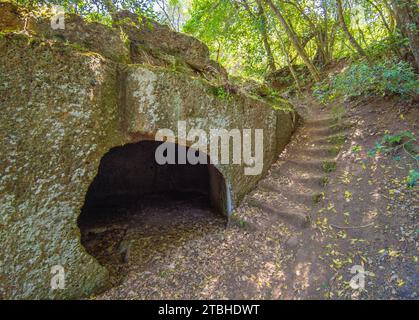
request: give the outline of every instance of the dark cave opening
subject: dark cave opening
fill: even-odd
[[[195,224],[202,224],[201,230],[214,223],[219,226],[227,222],[227,204],[226,185],[223,175],[209,161],[208,155],[203,154],[207,159],[207,164],[167,164],[161,165],[156,162],[155,155],[156,148],[163,142],[151,141],[141,141],[136,143],[113,148],[102,157],[97,174],[87,192],[84,205],[78,219],[78,226],[81,232],[81,241],[87,252],[96,258],[101,264],[105,266],[115,275],[118,271],[121,265],[129,260],[127,256],[129,249],[125,245],[128,237],[139,239],[144,236],[155,237],[160,233],[164,234],[172,233],[176,230],[192,229]],[[179,155],[177,143],[174,148],[177,160]]]

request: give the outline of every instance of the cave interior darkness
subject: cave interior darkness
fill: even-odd
[[[226,184],[223,176],[214,165],[210,164],[208,155],[203,155],[207,157],[207,164],[167,164],[161,165],[156,162],[155,157],[156,148],[163,142],[155,141],[141,141],[111,149],[102,157],[97,174],[88,189],[78,221],[78,225],[83,234],[83,228],[92,226],[98,221],[123,211],[129,210],[134,211],[139,208],[156,204],[175,202],[179,200],[190,200],[202,207],[206,207],[221,215],[226,215]],[[178,160],[178,145],[175,144],[176,158]]]

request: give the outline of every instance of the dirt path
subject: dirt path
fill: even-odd
[[[352,298],[417,298],[418,279],[417,258],[417,189],[407,189],[401,179],[411,164],[407,156],[401,155],[395,169],[394,163],[381,159],[368,160],[365,154],[368,147],[373,146],[379,132],[384,131],[377,124],[374,135],[369,135],[377,118],[374,107],[363,110],[347,107],[346,120],[339,121],[340,113],[322,107],[307,96],[297,104],[306,122],[298,129],[291,142],[267,175],[237,209],[230,224],[226,228],[223,220],[212,215],[208,209],[199,207],[199,201],[162,204],[151,211],[143,210],[130,215],[130,222],[122,227],[118,221],[112,221],[114,227],[98,233],[109,241],[91,242],[92,249],[103,253],[99,260],[115,274],[114,286],[95,298],[102,299],[295,299]],[[350,267],[360,265],[367,271],[365,291],[354,290],[347,285],[351,278]],[[408,118],[416,119],[417,113],[404,114],[403,126],[415,130]],[[401,125],[389,116],[380,123],[384,127]],[[352,152],[354,145],[359,145],[362,151]],[[166,224],[161,225],[161,214],[165,217]]]

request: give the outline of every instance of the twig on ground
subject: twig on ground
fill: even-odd
[[[370,223],[370,224],[358,226],[339,226],[331,224],[329,225],[335,228],[342,229],[351,229],[364,228],[369,227],[374,225],[374,223]]]

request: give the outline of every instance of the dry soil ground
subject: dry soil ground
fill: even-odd
[[[201,205],[199,198],[163,202],[159,200],[151,206],[120,213],[94,225],[85,237],[85,245],[112,273],[112,286],[101,294],[91,298],[104,299],[372,299],[417,299],[419,283],[418,256],[418,188],[407,188],[405,180],[409,170],[415,168],[416,162],[401,148],[389,155],[368,156],[367,153],[385,133],[395,133],[406,130],[417,133],[418,105],[397,100],[375,99],[336,103],[329,106],[322,106],[307,94],[294,102],[304,120],[284,152],[252,193],[247,196],[227,225],[225,220]],[[349,281],[355,275],[349,270],[358,264],[364,271],[365,286],[363,290],[350,288]]]

